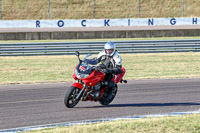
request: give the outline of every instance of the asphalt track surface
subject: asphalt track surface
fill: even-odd
[[[66,90],[71,86],[72,82],[64,83],[50,83],[38,84],[16,85],[0,85],[0,130],[7,129],[31,126],[57,123],[66,122],[73,122],[78,121],[99,119],[110,118],[116,118],[129,116],[133,116],[166,113],[176,112],[195,111],[200,111],[200,78],[193,78],[187,79],[166,79],[132,80],[125,84],[119,84],[119,89],[116,97],[112,103],[108,106],[102,106],[97,102],[84,102],[80,101],[78,105],[74,108],[66,108],[63,101]]]

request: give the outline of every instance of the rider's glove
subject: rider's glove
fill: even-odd
[[[101,70],[105,73],[112,73],[112,70],[108,68],[107,69],[103,69]]]

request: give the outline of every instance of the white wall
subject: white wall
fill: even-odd
[[[153,26],[172,25],[200,25],[200,17],[196,17],[194,18],[151,18],[131,19],[88,19],[82,20],[82,19],[54,20],[0,20],[0,28],[33,28],[56,27],[96,27],[115,26]]]

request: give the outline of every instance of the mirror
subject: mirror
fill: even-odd
[[[76,51],[75,54],[77,56],[79,56],[80,55],[78,51]]]

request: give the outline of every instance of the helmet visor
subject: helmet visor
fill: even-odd
[[[106,54],[107,54],[111,55],[109,54],[113,53],[114,49],[105,49]]]

